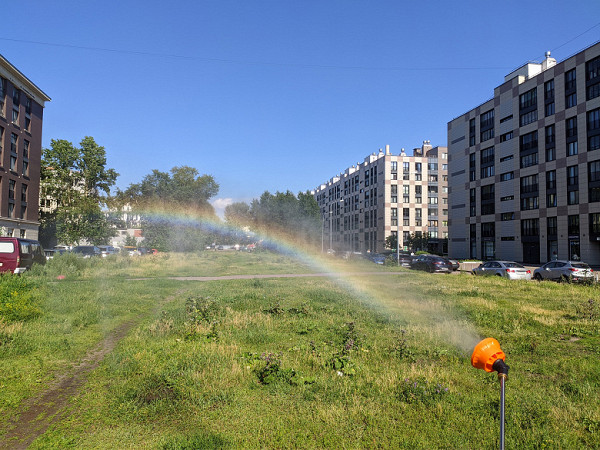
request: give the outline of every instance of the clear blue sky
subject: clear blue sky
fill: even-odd
[[[393,154],[419,146],[427,138],[434,145],[446,145],[447,122],[488,99],[507,73],[529,60],[541,61],[547,49],[558,62],[600,39],[600,1],[460,1],[272,0],[268,1],[188,0],[107,0],[100,2],[76,0],[32,0],[3,3],[3,25],[0,35],[0,52],[52,98],[45,111],[43,144],[48,147],[51,139],[67,139],[77,143],[88,134],[107,149],[108,165],[121,173],[117,183],[120,189],[140,180],[153,169],[165,170],[186,164],[214,177],[221,187],[217,199],[248,202],[265,191],[307,191],[389,143]]]

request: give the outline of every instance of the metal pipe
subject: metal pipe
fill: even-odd
[[[499,446],[500,450],[504,450],[505,419],[505,382],[507,375],[503,373],[499,373],[498,376],[500,383],[501,390],[500,393],[500,444]]]

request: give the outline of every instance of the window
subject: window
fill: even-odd
[[[547,234],[550,235],[555,236],[558,234],[557,231],[557,217],[548,217],[547,220]]]
[[[538,209],[538,174],[528,176],[520,178],[521,209],[522,210]]]
[[[537,105],[537,87],[536,87],[520,95],[519,99],[520,101],[520,110],[524,110],[533,107]]]
[[[522,219],[521,222],[521,232],[522,236],[539,236],[539,219]]]
[[[11,153],[16,154],[17,154],[18,137],[16,134],[12,133],[11,134],[11,150],[10,148]]]
[[[600,108],[587,112],[587,125],[588,147],[588,151],[596,150],[600,148]]]
[[[588,202],[600,202],[600,161],[594,161],[589,163],[588,164]]]
[[[520,136],[520,151],[523,152],[535,149],[537,149],[538,143],[538,136],[537,131],[533,131],[535,132],[528,133],[524,135]]]
[[[500,158],[500,162],[503,162],[511,160],[514,158],[514,155],[510,155]]]
[[[10,200],[14,200],[15,198],[15,184],[16,184],[15,180],[11,180],[13,179],[9,180],[9,198]]]
[[[476,189],[471,187],[470,192],[470,217],[472,217],[476,216]]]
[[[575,166],[571,166],[567,167],[567,186],[578,186],[578,165],[573,165]]]
[[[23,151],[23,156],[24,158],[28,158],[29,156],[29,145],[30,145],[29,141],[25,140],[23,142],[24,146]]]
[[[501,124],[506,122],[512,119],[513,117],[512,113],[511,115],[505,117],[500,120],[500,122]]]
[[[575,142],[571,142],[567,144],[567,156],[571,156],[579,154],[578,153],[578,146],[576,140]]]
[[[576,116],[566,120],[566,136],[567,138],[572,137],[577,137],[577,118]]]
[[[504,142],[512,139],[513,137],[513,131],[508,132],[500,136],[500,142]]]
[[[553,124],[554,125],[550,125],[545,128],[545,144],[548,145],[554,145],[555,141],[555,125]]]
[[[481,150],[480,159],[480,178],[486,178],[494,175],[495,172],[494,167],[494,147],[490,147],[485,149]]]
[[[17,167],[17,158],[16,156],[11,154],[10,157],[10,170],[12,171],[16,171]]]
[[[554,92],[554,80],[548,80],[544,85],[544,90],[545,112],[546,117],[553,115],[555,113]]]
[[[480,142],[486,141],[494,137],[494,109],[490,110],[480,115]]]
[[[556,158],[556,152],[554,147],[550,148],[547,148],[546,151],[546,161],[554,161]]]
[[[500,175],[500,181],[506,181],[514,179],[514,173],[512,170],[511,172],[507,172]]]
[[[23,184],[22,183],[21,190],[21,201],[23,202],[27,202],[27,185]]]
[[[537,110],[533,111],[531,111],[520,116],[520,126],[524,126],[534,122],[537,121]]]
[[[483,186],[481,188],[481,215],[494,214],[495,212],[495,194],[494,183],[489,185]]]
[[[546,172],[546,189],[556,189],[556,172],[557,171],[554,170]]]
[[[555,193],[547,193],[546,196],[546,206],[549,207],[556,207],[557,205],[557,194]]]
[[[397,170],[397,163],[396,161],[392,161],[391,164],[391,172],[396,172]]]
[[[12,122],[16,125],[18,125],[19,114],[19,110],[18,107],[13,107],[12,114]]]
[[[586,96],[587,100],[598,97],[600,96],[600,57],[597,57],[592,60],[586,63]]]
[[[501,202],[514,200],[514,195],[508,195],[510,196],[505,196],[500,198],[500,200]]]
[[[0,77],[0,116],[4,118],[4,111],[6,92],[6,86],[7,80],[5,79]]]
[[[504,221],[510,221],[515,219],[515,215],[514,212],[504,212],[506,213],[501,213],[501,220]]]
[[[469,156],[469,161],[470,181],[475,181],[476,179],[476,154],[472,152]]]
[[[571,236],[577,235],[578,237],[580,230],[580,226],[579,215],[569,215],[568,218],[568,235]]]
[[[577,104],[576,87],[576,69],[573,69],[565,72],[565,108],[571,108]]]
[[[520,167],[523,168],[529,167],[538,164],[538,152],[526,155],[520,157]]]

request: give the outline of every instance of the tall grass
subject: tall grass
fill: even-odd
[[[371,277],[358,275],[329,280],[323,278],[235,280],[198,283],[159,279],[124,281],[123,272],[139,277],[157,277],[165,260],[140,259],[112,274],[104,261],[101,281],[84,268],[77,275],[85,281],[52,284],[40,316],[9,332],[18,337],[44,328],[43,340],[58,342],[66,335],[74,351],[58,350],[65,361],[71,361],[102,334],[98,331],[138,314],[143,320],[90,377],[85,391],[73,402],[74,414],[38,439],[33,446],[186,448],[361,447],[410,448],[493,448],[497,447],[499,386],[496,376],[470,367],[471,340],[491,336],[499,339],[511,368],[507,386],[506,443],[512,448],[596,448],[600,431],[599,321],[593,307],[600,299],[598,287],[477,278],[464,275],[441,276],[403,271],[397,275]],[[184,273],[226,273],[230,265],[234,273],[263,267],[275,274],[307,269],[273,255],[216,254],[191,256],[187,268],[177,259],[177,269]],[[30,352],[41,357],[43,342],[30,340]],[[61,369],[56,361],[37,374],[42,377]],[[379,267],[347,264],[348,273]],[[36,365],[26,356],[21,362],[23,371]],[[47,328],[59,326],[56,339]],[[47,274],[46,283],[56,275],[47,268]],[[84,307],[75,307],[79,297]],[[200,260],[203,268],[192,267]]]

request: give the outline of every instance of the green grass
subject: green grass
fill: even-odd
[[[202,282],[169,280],[168,275],[204,276],[259,273],[308,273],[312,268],[276,254],[207,253],[186,256],[168,255],[130,260],[58,262],[27,276],[44,288],[40,316],[26,321],[0,324],[11,340],[0,345],[0,416],[9,417],[23,400],[36,393],[120,324],[135,317],[140,322],[89,377],[84,392],[71,403],[74,414],[52,426],[32,447],[139,448],[271,448],[276,447],[497,448],[499,384],[495,375],[471,368],[469,357],[475,342],[491,335],[500,341],[511,368],[506,386],[506,442],[508,448],[598,448],[600,429],[600,340],[599,287],[514,281],[465,275],[433,275],[403,270],[393,276],[344,276],[336,278],[283,278]],[[396,270],[371,264],[335,261],[334,269],[350,272]],[[57,274],[65,274],[65,280],[55,281]],[[132,281],[128,277],[148,279]]]

